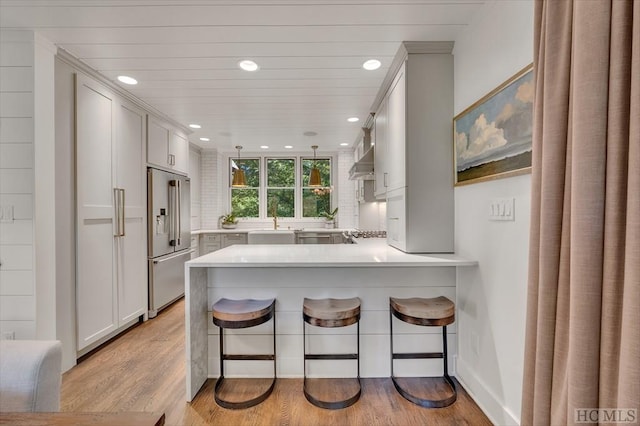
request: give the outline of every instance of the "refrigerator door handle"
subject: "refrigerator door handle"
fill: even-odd
[[[177,188],[176,185],[176,180],[170,180],[169,183],[169,245],[173,247],[177,246],[176,227],[176,220],[175,222],[176,214],[176,206],[177,208],[176,197]]]
[[[182,208],[181,201],[182,201],[181,196],[181,181],[176,179],[176,185],[177,183],[176,190],[177,188],[176,195],[176,226],[177,231],[176,235],[177,245],[178,247],[181,243],[181,212]]]
[[[125,236],[125,189],[119,189],[120,199],[119,205],[120,213],[119,220],[120,218],[119,230],[120,228],[120,236],[123,237]]]

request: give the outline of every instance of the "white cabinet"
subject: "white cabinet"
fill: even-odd
[[[189,145],[187,137],[180,131],[170,124],[165,122],[154,116],[149,114],[147,124],[147,163],[153,165],[176,172],[187,174],[189,165]]]
[[[453,252],[454,223],[453,174],[453,148],[451,119],[453,115],[453,59],[451,54],[452,42],[405,42],[401,46],[397,61],[390,68],[390,83],[377,109],[376,120],[376,155],[375,159],[376,177],[375,198],[385,197],[387,201],[387,243],[406,252],[419,253],[440,253]]]
[[[117,96],[95,81],[81,74],[76,74],[76,186],[77,259],[76,294],[77,349],[81,350],[129,325],[147,311],[146,231],[146,186],[144,161],[145,113]]]
[[[387,153],[387,115],[388,97],[385,96],[376,112],[372,134],[372,140],[374,144],[374,173],[375,177],[374,186],[374,194],[377,200],[386,198],[387,182],[387,169],[386,165]]]
[[[245,232],[243,233],[232,233],[222,234],[222,248],[237,244],[247,244],[247,233]]]
[[[405,132],[406,126],[405,116],[406,104],[405,69],[403,65],[398,72],[389,91],[388,97],[387,118],[387,133],[386,142],[387,144],[385,165],[387,192],[393,190],[406,186],[406,173],[405,152],[406,136]]]
[[[218,250],[222,248],[221,241],[221,236],[218,234],[203,234],[201,238],[202,238],[202,245],[201,254],[203,255]]]

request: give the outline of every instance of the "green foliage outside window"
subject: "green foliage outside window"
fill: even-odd
[[[276,206],[278,217],[295,217],[295,159],[270,159],[267,159],[267,217],[273,216],[273,207]]]
[[[239,166],[245,173],[247,188],[232,188],[231,193],[231,209],[237,217],[242,217],[246,218],[251,217],[259,218],[259,198],[260,176],[260,159],[230,159],[231,173],[229,182],[231,182],[233,170]]]
[[[296,159],[267,158],[265,162],[266,166],[266,216],[271,218],[274,201],[276,204],[278,217],[292,218],[296,217],[295,207],[296,201],[296,185]],[[247,188],[231,188],[231,211],[239,218],[260,218],[260,171],[261,159],[255,158],[231,158],[230,163],[229,185],[232,180],[232,171],[239,166],[245,173]],[[323,212],[331,212],[331,160],[327,158],[319,158],[314,161],[321,174],[322,188],[313,188],[308,186],[310,172],[314,163],[313,159],[306,158],[301,160],[301,165],[298,170],[302,173],[300,180],[301,184],[302,208],[301,216],[306,218],[321,217]]]
[[[321,217],[321,212],[331,212],[331,159],[303,159],[302,162],[302,217]],[[310,173],[314,163],[319,170],[323,187],[319,188],[312,188],[308,187]]]

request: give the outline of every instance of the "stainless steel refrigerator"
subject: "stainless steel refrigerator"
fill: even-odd
[[[184,262],[189,260],[192,252],[190,248],[191,239],[190,226],[190,179],[184,176],[148,167],[147,173],[148,185],[148,241],[149,317],[154,318],[160,310],[184,295]]]

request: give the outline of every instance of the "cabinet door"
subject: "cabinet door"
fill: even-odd
[[[247,244],[247,233],[235,233],[233,234],[226,234],[222,235],[222,248],[224,248],[236,244]]]
[[[172,162],[171,167],[174,171],[188,174],[189,168],[189,143],[187,137],[181,133],[176,131],[172,131],[169,147],[169,157]]]
[[[117,267],[118,275],[118,307],[119,327],[146,312],[148,303],[147,297],[146,220],[146,169],[144,163],[145,115],[143,111],[127,103],[118,103],[117,107],[116,122],[117,136],[115,148],[116,157],[115,172],[116,187],[124,190],[124,236],[116,238]]]
[[[113,113],[114,95],[96,82],[82,75],[76,74],[76,159],[77,177],[76,181],[77,261],[76,293],[77,349],[81,350],[117,329],[117,293],[115,284],[114,199],[112,174],[113,154]]]
[[[374,187],[374,194],[377,199],[384,199],[386,195],[387,185],[387,169],[386,165],[387,147],[387,122],[388,100],[386,96],[380,106],[375,116],[374,128],[375,126],[374,165],[375,180]]]
[[[406,146],[406,104],[405,69],[403,65],[400,69],[389,91],[387,115],[387,156],[385,165],[387,172],[387,191],[394,190],[406,186],[406,164],[405,160]]]
[[[172,166],[172,161],[169,155],[169,147],[171,135],[171,130],[169,126],[152,116],[148,116],[147,135],[147,162],[165,168]]]
[[[392,246],[404,251],[406,248],[406,188],[404,188],[387,192],[387,243]]]

